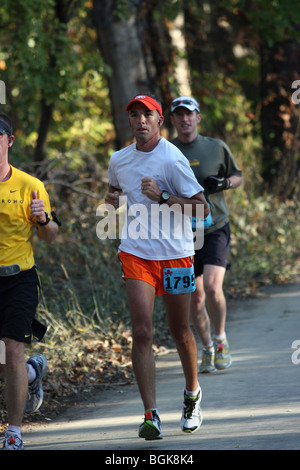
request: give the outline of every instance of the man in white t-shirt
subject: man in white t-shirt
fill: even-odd
[[[190,293],[196,288],[193,267],[193,235],[189,218],[195,215],[201,206],[203,218],[207,216],[209,211],[203,192],[203,188],[197,181],[187,160],[179,150],[160,135],[160,128],[164,120],[161,104],[152,94],[138,94],[130,101],[127,107],[129,122],[136,142],[117,152],[112,155],[108,173],[110,187],[105,201],[108,207],[118,208],[120,194],[126,198],[127,208],[127,217],[122,232],[119,256],[122,266],[122,273],[125,283],[131,316],[133,337],[132,360],[133,366],[145,410],[145,418],[139,429],[139,437],[149,440],[162,438],[161,427],[155,396],[155,362],[152,349],[153,335],[152,323],[153,309],[156,295],[163,295],[170,332],[175,342],[181,361],[185,378],[184,403],[180,429],[188,433],[194,432],[201,426],[202,416],[200,407],[201,393],[197,375],[197,348],[195,339],[189,325],[189,311]]]

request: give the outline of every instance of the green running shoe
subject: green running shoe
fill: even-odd
[[[163,437],[161,431],[161,424],[159,416],[156,410],[150,409],[145,411],[145,415],[144,422],[140,425],[139,430],[139,437],[144,438],[146,439],[144,440],[151,440],[162,439]]]

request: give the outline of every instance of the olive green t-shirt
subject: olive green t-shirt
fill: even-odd
[[[183,143],[177,137],[171,141],[175,146],[179,148],[189,161],[192,168],[198,181],[205,189],[205,196],[210,205],[212,224],[210,227],[205,227],[205,234],[209,233],[225,225],[229,220],[228,210],[224,198],[223,191],[214,193],[210,193],[205,187],[204,180],[209,176],[221,176],[228,178],[233,175],[241,176],[242,172],[239,168],[228,146],[222,140],[198,135],[195,140],[189,143]]]

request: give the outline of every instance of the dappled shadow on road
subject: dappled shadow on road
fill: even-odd
[[[106,420],[98,419],[82,423],[82,428],[79,421],[75,427],[61,425],[59,432],[61,439],[57,439],[57,429],[44,430],[44,438],[46,442],[42,444],[43,449],[87,449],[110,450],[183,450],[212,449],[276,449],[276,444],[280,448],[291,449],[300,448],[299,440],[300,436],[296,431],[300,413],[292,415],[289,429],[281,430],[281,413],[265,413],[264,408],[248,417],[248,409],[231,416],[229,410],[227,418],[221,412],[219,418],[214,417],[208,412],[203,424],[199,431],[192,435],[184,435],[179,429],[178,415],[166,413],[163,418],[164,440],[147,442],[137,437],[137,431],[132,422],[115,422],[109,425]],[[41,445],[37,444],[31,444],[30,449],[40,449]],[[31,441],[35,442],[35,433],[33,432],[30,437]],[[139,417],[131,416],[133,421]],[[243,423],[243,428],[241,431],[241,423]],[[298,441],[298,447],[294,446]]]
[[[204,420],[200,430],[191,436],[182,433],[179,426],[183,397],[183,380],[181,366],[176,353],[160,359],[157,375],[158,389],[157,401],[159,405],[164,437],[162,441],[146,442],[138,437],[138,426],[142,421],[142,408],[136,385],[126,390],[109,392],[104,402],[97,402],[82,414],[80,409],[75,409],[69,413],[69,421],[51,425],[30,433],[30,449],[88,449],[111,450],[171,450],[224,449],[273,449],[277,448],[291,449],[300,448],[300,435],[297,431],[300,415],[300,405],[297,397],[291,393],[286,394],[289,384],[278,382],[278,371],[283,377],[283,365],[274,364],[268,369],[275,372],[271,374],[272,382],[264,374],[265,362],[260,360],[260,356],[250,348],[237,351],[235,363],[230,370],[200,377],[203,394],[202,400]],[[263,384],[273,388],[271,401],[270,395],[261,393]],[[34,443],[43,433],[43,444]],[[294,389],[294,384],[289,385]]]
[[[258,299],[246,305],[246,315],[242,309],[232,313],[233,320],[229,322],[228,335],[233,357],[233,366],[228,370],[206,375],[199,375],[199,379],[203,394],[202,405],[204,420],[199,432],[191,435],[186,435],[180,431],[180,421],[183,399],[184,380],[180,360],[175,352],[157,358],[157,404],[162,422],[163,440],[148,442],[138,438],[138,427],[143,418],[142,404],[136,385],[129,386],[99,394],[94,403],[88,407],[74,407],[65,418],[65,422],[55,423],[37,429],[33,428],[26,436],[30,449],[61,449],[138,450],[181,450],[192,451],[206,449],[216,450],[235,449],[300,449],[299,421],[300,417],[299,387],[300,381],[300,365],[293,365],[291,345],[300,330],[300,318],[298,312],[299,292],[295,290],[287,296],[282,295],[283,291],[270,299]]]

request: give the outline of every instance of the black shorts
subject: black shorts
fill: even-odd
[[[32,325],[38,304],[39,294],[39,282],[37,272],[35,267],[28,270],[20,272],[19,274],[7,277],[0,277],[0,339],[5,337],[13,339],[20,342],[30,344],[32,339]]]
[[[230,229],[229,222],[222,227],[209,234],[204,236],[204,243],[203,247],[199,250],[195,251],[194,261],[194,265],[195,277],[200,276],[203,272],[203,267],[208,264],[212,265],[225,267],[227,269],[229,268],[228,259],[229,255],[230,239]]]

